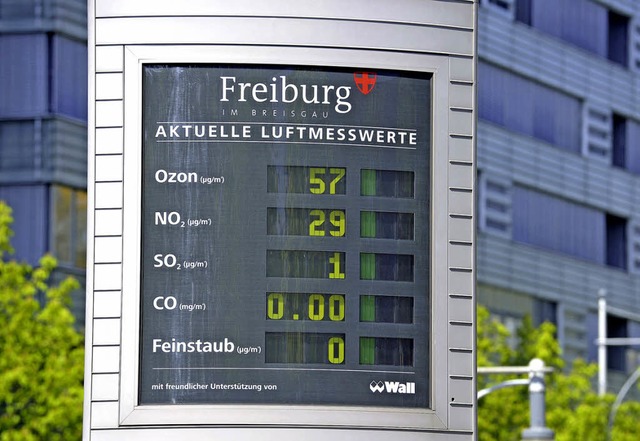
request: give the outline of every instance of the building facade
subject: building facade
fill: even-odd
[[[598,290],[606,289],[609,306],[608,337],[640,337],[640,2],[636,0],[481,0],[479,10],[478,123],[478,157],[479,201],[478,262],[479,304],[483,304],[512,329],[529,313],[536,324],[546,320],[556,323],[564,355],[570,361],[580,356],[594,362],[596,353]],[[608,367],[623,379],[638,366],[640,352],[630,347],[609,348]],[[609,388],[618,390],[613,381]]]
[[[6,201],[13,209],[15,235],[13,239],[16,259],[35,265],[44,253],[49,252],[56,256],[59,262],[58,278],[70,273],[84,283],[84,273],[86,249],[86,154],[87,90],[86,2],[82,0],[0,0],[0,200]],[[73,309],[80,323],[84,321],[84,292],[80,289],[74,297]]]

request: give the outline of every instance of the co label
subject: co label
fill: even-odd
[[[157,296],[153,301],[153,305],[155,309],[160,310],[174,310],[177,306],[177,301],[175,297],[171,296],[163,297],[165,296]]]

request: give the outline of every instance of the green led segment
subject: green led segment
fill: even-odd
[[[403,338],[369,337],[360,337],[359,351],[360,349],[359,359],[360,365],[413,366],[414,352],[414,344],[413,339]]]
[[[360,321],[363,322],[409,324],[413,323],[414,301],[413,297],[380,296],[370,295],[362,295],[360,298]]]
[[[265,359],[266,363],[322,364],[344,364],[345,360],[345,334],[286,332],[267,332],[265,336]]]
[[[361,337],[359,340],[359,350],[360,348],[359,357],[359,363],[362,365],[375,365],[375,338],[369,337]]]
[[[266,315],[268,320],[298,320],[303,321],[307,320],[316,321],[344,321],[345,315],[345,295],[338,294],[278,293],[272,292],[267,294],[266,301]]]
[[[413,240],[414,236],[414,215],[410,213],[378,212],[366,211],[362,211],[360,222],[360,237],[365,238],[392,239],[397,240]]]
[[[345,252],[323,251],[289,250],[267,250],[266,263],[267,261],[266,273],[266,277],[305,278],[345,279]]]
[[[360,194],[363,196],[370,196],[400,198],[414,198],[414,173],[409,171],[374,170],[366,169],[362,169],[360,177],[361,183]]]
[[[346,233],[346,210],[334,209],[273,208],[271,207],[267,209],[267,235],[286,235],[301,236],[324,237],[344,237]]]
[[[387,254],[360,253],[360,280],[396,281],[409,282],[414,280],[414,255],[409,255]]]
[[[314,167],[292,166],[267,166],[267,193],[291,193],[325,195],[342,195],[346,194],[346,169],[342,167]]]

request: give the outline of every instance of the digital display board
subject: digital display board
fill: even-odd
[[[139,404],[304,404],[430,408],[432,379],[430,262],[431,128],[431,77],[427,74],[384,70],[237,65],[143,65],[142,231]]]

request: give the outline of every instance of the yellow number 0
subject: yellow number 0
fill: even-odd
[[[340,337],[333,337],[329,339],[328,346],[328,359],[330,363],[335,364],[340,364],[344,362],[345,352],[345,346],[344,339]]]

